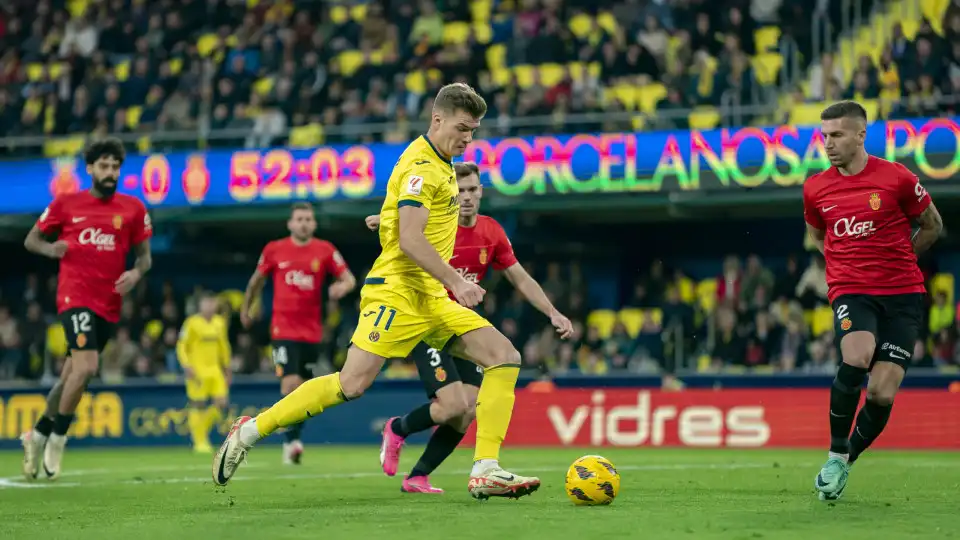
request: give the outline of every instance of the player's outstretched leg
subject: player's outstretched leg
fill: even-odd
[[[45,473],[49,479],[55,480],[60,476],[62,460],[67,440],[67,433],[75,417],[75,411],[90,380],[96,375],[99,365],[99,355],[97,350],[71,350],[70,370],[65,378],[62,393],[59,402],[58,411],[53,420],[52,432],[49,437],[44,448],[43,467]]]
[[[59,409],[59,405],[64,386],[64,381],[70,374],[70,362],[69,357],[65,363],[60,377],[48,394],[46,410],[32,430],[21,435],[21,440],[24,448],[23,473],[26,479],[32,480],[37,477],[42,461],[46,443],[53,430],[54,419]]]
[[[348,352],[342,371],[307,381],[294,391],[255,418],[245,417],[238,418],[214,458],[212,472],[213,479],[216,485],[225,485],[234,474],[246,455],[256,442],[281,428],[301,422],[339,404],[359,397],[371,384],[383,366],[384,358],[352,346]]]
[[[821,500],[831,500],[839,498],[845,488],[849,472],[848,460],[850,452],[848,439],[860,398],[861,388],[874,353],[875,339],[871,332],[857,331],[845,335],[841,341],[841,351],[843,359],[831,387],[829,416],[831,440],[828,458],[815,479],[815,487]]]
[[[886,425],[891,415],[894,399],[905,374],[905,370],[897,364],[881,360],[876,363],[872,371],[867,390],[867,396],[863,406],[858,413],[854,430],[850,438],[850,454],[848,462],[851,466],[862,453],[879,437]]]
[[[473,467],[467,489],[474,498],[505,497],[516,498],[535,492],[540,486],[540,478],[520,476],[503,470],[499,464],[499,452],[509,426],[515,400],[515,390],[520,368],[520,355],[507,338],[493,327],[483,327],[458,336],[452,343],[450,351],[453,356],[469,360],[484,368],[484,376],[476,403],[477,437]]]

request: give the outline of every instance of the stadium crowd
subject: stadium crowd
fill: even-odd
[[[790,257],[775,272],[755,256],[725,258],[719,275],[696,282],[679,269],[671,270],[657,260],[628,292],[618,316],[604,310],[590,310],[586,303],[589,287],[578,264],[527,265],[557,306],[574,321],[576,332],[572,340],[559,341],[546,319],[524,301],[505,280],[492,281],[480,310],[522,350],[524,363],[548,376],[572,373],[600,375],[621,370],[642,373],[751,369],[767,372],[833,373],[838,355],[833,342],[833,313],[827,305],[823,260],[816,254]],[[200,288],[185,295],[177,293],[169,282],[151,290],[146,282],[125,299],[119,331],[103,353],[102,380],[173,376],[181,372],[175,349],[181,324],[186,316],[196,312]],[[62,331],[55,322],[55,276],[45,280],[32,273],[21,290],[6,292],[0,306],[0,379],[37,379],[58,372],[66,354]],[[925,336],[917,343],[914,362],[918,368],[960,365],[960,350],[956,346],[960,325],[952,296],[952,284],[942,284],[931,278],[928,287],[932,293]],[[267,332],[262,320],[250,331],[242,330],[237,313],[240,291],[221,292],[221,312],[229,320],[234,372],[242,375],[273,373],[274,369],[267,346]],[[342,363],[358,314],[355,299],[326,305],[323,371]],[[414,365],[399,360],[387,367],[386,377],[417,377]]]
[[[960,10],[954,2],[938,20],[909,25],[897,21],[880,56],[863,55],[854,70],[846,70],[828,54],[819,59],[813,48],[819,37],[840,35],[844,3],[767,0],[454,0],[335,2],[303,0],[75,0],[10,0],[0,8],[0,136],[71,137],[80,144],[86,135],[134,134],[147,140],[176,132],[193,131],[181,144],[196,147],[201,132],[211,145],[311,145],[341,141],[408,140],[430,109],[430,96],[444,83],[462,79],[481,90],[490,104],[486,135],[521,135],[531,129],[523,118],[546,116],[557,130],[569,129],[574,114],[624,111],[624,115],[588,119],[578,129],[613,131],[651,126],[687,128],[690,108],[701,107],[694,121],[698,128],[719,122],[718,106],[734,104],[780,108],[777,113],[724,116],[729,121],[784,121],[796,103],[851,97],[883,100],[882,115],[936,115],[956,108],[952,95],[960,94]],[[38,146],[23,144],[4,150],[19,155],[36,151]],[[814,18],[830,20],[820,36],[812,36]],[[67,144],[48,151],[74,152],[77,146]],[[860,0],[866,18],[875,2]]]

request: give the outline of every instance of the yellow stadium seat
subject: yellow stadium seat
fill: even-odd
[[[26,66],[26,71],[27,77],[30,82],[37,82],[41,81],[46,73],[45,65],[41,63],[31,63]]]
[[[418,94],[422,94],[426,92],[426,79],[422,71],[416,71],[407,74],[405,77],[405,87],[411,92]]]
[[[649,114],[653,114],[659,101],[667,95],[667,89],[663,84],[657,83],[652,83],[639,88],[636,96],[640,111]]]
[[[366,12],[367,8],[367,4],[359,2],[351,7],[350,12],[350,16],[354,21],[361,22],[365,20]]]
[[[148,322],[143,331],[153,339],[156,340],[160,339],[164,326],[162,321],[158,319],[155,319]]]
[[[589,35],[592,27],[592,20],[587,14],[578,14],[571,18],[568,23],[568,26],[571,32],[575,36],[582,39]]]
[[[506,52],[507,54],[506,46],[502,44],[489,46],[486,50],[486,59],[488,68],[492,71],[506,66]]]
[[[386,54],[384,49],[370,51],[369,60],[370,65],[382,65],[384,61]]]
[[[825,107],[825,103],[800,103],[793,106],[790,112],[788,124],[796,126],[814,126],[819,125],[821,112]]]
[[[803,313],[804,322],[807,328],[811,328],[813,324],[814,316],[814,310],[805,310]]]
[[[130,61],[126,60],[119,63],[114,67],[114,74],[118,82],[124,82],[129,78],[131,65]]]
[[[138,138],[136,142],[136,145],[139,153],[144,154],[149,153],[152,149],[152,141],[149,135],[145,135]]]
[[[695,285],[692,279],[684,277],[677,281],[677,286],[679,291],[679,295],[682,302],[687,304],[691,304],[695,301],[696,297]]]
[[[198,38],[196,45],[198,54],[202,57],[208,57],[218,46],[220,41],[218,36],[213,33],[208,33]]]
[[[615,17],[609,12],[600,12],[597,17],[597,22],[599,26],[605,30],[611,35],[616,35],[618,30],[618,25]]]
[[[345,24],[349,19],[349,12],[347,8],[341,5],[331,7],[329,16],[331,21],[335,24],[340,25]]]
[[[587,72],[590,76],[595,77],[600,77],[602,69],[601,62],[592,62],[587,65]]]
[[[552,63],[539,65],[539,70],[541,82],[544,87],[549,88],[554,86],[562,81],[565,75],[565,71],[563,65]]]
[[[774,366],[770,365],[760,365],[752,368],[751,371],[752,373],[765,375],[772,374],[775,372]]]
[[[218,295],[219,298],[230,306],[233,311],[238,311],[242,305],[244,296],[244,292],[234,289],[221,291]]]
[[[704,354],[697,357],[697,372],[706,372],[711,371],[712,363],[712,358],[708,355]]]
[[[351,76],[363,65],[364,57],[363,53],[357,50],[349,50],[342,52],[339,56],[340,68],[343,75],[348,77]]]
[[[647,117],[641,114],[637,114],[639,115],[634,115],[631,119],[631,126],[634,131],[643,131],[646,125]]]
[[[642,327],[644,320],[644,313],[642,309],[627,308],[620,311],[618,314],[619,321],[624,324],[627,331],[631,338],[636,338]]]
[[[717,287],[718,287],[717,281],[714,277],[700,281],[696,286],[696,296],[701,306],[705,311],[710,312],[712,311],[716,304]]]
[[[828,306],[822,306],[815,309],[813,314],[813,318],[811,326],[811,332],[816,338],[826,333],[833,330],[834,320],[834,311]]]
[[[256,81],[253,85],[253,89],[255,93],[261,96],[265,97],[269,95],[274,86],[274,79],[271,77],[262,77]]]
[[[55,80],[60,77],[64,70],[64,63],[55,63],[48,66],[48,75],[51,80]]]
[[[955,279],[953,274],[947,273],[938,273],[931,279],[931,288],[933,293],[942,292],[946,293],[948,301],[948,303],[952,304],[955,296]]]
[[[470,26],[467,22],[453,21],[444,24],[443,29],[443,42],[446,44],[460,44],[468,41],[470,33]]]
[[[127,109],[126,114],[126,126],[132,130],[138,129],[143,110],[141,106],[134,106]]]
[[[294,127],[290,131],[288,142],[289,146],[295,148],[309,148],[321,145],[323,138],[323,129],[319,124],[313,123],[303,126]]]
[[[55,323],[47,327],[46,336],[46,348],[49,353],[54,356],[61,357],[66,355],[68,346],[64,330],[61,324]]]
[[[610,336],[617,319],[617,316],[615,312],[611,310],[596,310],[588,314],[587,319],[587,327],[596,327],[601,338],[606,338]]]
[[[82,135],[73,136],[53,139],[49,139],[44,142],[44,155],[47,157],[63,157],[74,156],[80,154],[86,145],[86,138]]]
[[[637,97],[637,89],[635,86],[628,84],[620,84],[613,87],[608,88],[610,96],[620,102],[627,111],[632,111],[636,109]]]
[[[183,64],[183,59],[178,57],[170,59],[169,64],[170,70],[172,75],[178,75],[182,72]]]
[[[774,84],[783,64],[783,57],[778,53],[773,52],[758,54],[751,59],[752,65],[756,79],[761,85],[770,85]]]
[[[514,67],[513,71],[517,81],[518,86],[522,89],[530,89],[534,84],[534,78],[535,66],[529,65],[519,65]]]
[[[489,44],[492,39],[492,28],[489,22],[484,21],[482,22],[474,22],[473,27],[474,35],[477,42],[481,44]]]
[[[775,26],[768,26],[756,30],[754,37],[755,41],[756,50],[757,54],[774,51],[778,48],[778,42],[781,35],[780,27]]]
[[[569,69],[572,80],[582,80],[587,72],[587,64],[580,62],[572,62],[567,64],[567,68]]]
[[[492,8],[492,2],[489,0],[472,0],[469,4],[471,15],[473,20],[479,22],[488,22],[491,16]]]
[[[654,324],[658,326],[662,325],[663,319],[663,313],[661,309],[657,308],[653,308],[644,310],[644,315],[645,319],[651,320]]]
[[[716,128],[720,123],[721,118],[717,108],[710,106],[701,106],[693,110],[688,116],[689,128],[696,130],[708,130]]]
[[[919,2],[922,16],[929,21],[933,30],[940,36],[944,35],[943,25],[942,25],[946,11],[950,4],[950,0],[925,0]]]
[[[509,68],[501,67],[491,68],[491,75],[493,80],[496,85],[500,86],[504,86],[509,85],[513,77],[513,72]]]

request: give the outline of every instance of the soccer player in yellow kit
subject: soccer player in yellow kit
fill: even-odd
[[[387,358],[405,358],[421,340],[434,348],[447,350],[484,368],[484,376],[476,405],[477,435],[474,463],[467,489],[474,498],[525,496],[539,488],[540,479],[508,473],[499,466],[499,451],[511,419],[521,357],[510,341],[471,308],[480,303],[486,291],[463,277],[450,264],[458,225],[459,191],[451,158],[462,155],[486,112],[486,101],[466,84],[454,83],[443,87],[435,98],[429,131],[411,143],[399,159],[388,182],[379,231],[382,251],[367,276],[362,290],[360,318],[342,371],[308,381],[256,418],[238,417],[213,461],[212,477],[216,485],[227,484],[255,442],[283,427],[303,421],[341,403],[359,398],[375,379]],[[448,298],[445,288],[451,291],[456,300]]]
[[[231,352],[226,324],[223,318],[216,313],[217,299],[209,293],[204,293],[199,303],[199,312],[187,318],[182,327],[176,350],[179,361],[184,371],[186,380],[186,391],[189,402],[188,423],[195,452],[211,454],[212,448],[208,436],[211,428],[227,405]],[[207,407],[212,400],[213,406]]]

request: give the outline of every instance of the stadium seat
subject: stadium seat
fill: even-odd
[[[63,74],[65,65],[64,63],[54,63],[49,65],[48,66],[48,75],[50,80],[55,80],[59,78]]]
[[[135,130],[139,127],[140,121],[143,110],[141,106],[132,106],[127,109],[126,114],[126,125],[130,130]]]
[[[576,15],[569,20],[568,25],[569,29],[574,36],[581,39],[585,38],[590,34],[593,22],[589,15],[581,14]]]
[[[565,75],[565,70],[563,65],[553,63],[539,65],[539,72],[542,85],[546,88],[549,88],[554,86],[562,81]]]
[[[820,114],[825,105],[824,103],[800,103],[793,106],[790,112],[788,123],[795,126],[817,126],[820,122]]]
[[[142,154],[149,153],[152,149],[152,141],[148,134],[137,138],[136,144],[138,151]]]
[[[517,83],[521,89],[529,89],[533,86],[535,81],[534,74],[536,67],[531,65],[518,65],[513,68],[513,72],[516,78]]]
[[[46,73],[46,68],[44,64],[40,63],[31,63],[26,65],[26,73],[28,81],[33,82],[39,82],[45,77]]]
[[[64,330],[61,324],[57,323],[47,326],[46,337],[46,350],[52,355],[58,357],[62,357],[66,355],[68,346]]]
[[[642,114],[636,114],[631,119],[631,126],[633,130],[638,132],[644,130],[647,124],[647,117]]]
[[[696,130],[708,130],[716,128],[720,124],[721,118],[717,108],[710,106],[700,106],[693,110],[688,116],[689,128]]]
[[[260,77],[253,85],[253,89],[255,93],[263,97],[268,96],[272,90],[274,86],[275,81],[273,77]]]
[[[331,7],[329,13],[330,21],[337,25],[342,25],[348,22],[350,15],[348,10],[346,6],[340,5],[336,5]]]
[[[813,318],[811,326],[811,331],[814,337],[819,337],[833,330],[834,326],[834,311],[828,306],[820,306],[813,311]]]
[[[922,16],[931,23],[931,27],[938,35],[942,36],[945,34],[942,26],[946,12],[950,4],[950,0],[925,0],[919,2]]]
[[[755,374],[766,375],[770,375],[775,373],[775,368],[771,365],[759,365],[751,368],[751,372]]]
[[[644,320],[647,321],[648,320],[657,326],[661,326],[663,322],[663,313],[661,309],[657,308],[653,308],[644,310]]]
[[[611,310],[595,310],[588,314],[587,319],[587,326],[596,328],[601,338],[608,338],[611,334],[614,326],[617,320],[617,316],[615,312]]]
[[[509,68],[501,67],[491,68],[491,76],[495,84],[499,86],[504,86],[509,85],[513,78],[513,72]]]
[[[618,31],[618,25],[616,19],[611,12],[604,11],[599,13],[596,20],[598,25],[612,36],[617,35]]]
[[[804,310],[803,315],[805,325],[808,329],[812,327],[814,318],[814,310],[810,309],[811,310]]]
[[[350,9],[350,18],[356,22],[360,22],[364,21],[366,16],[367,4],[363,2],[356,2]]]
[[[293,148],[309,148],[322,145],[324,136],[322,126],[316,123],[312,123],[307,125],[295,127],[290,130],[288,145]]]
[[[70,0],[66,2],[66,7],[72,18],[78,18],[82,16],[87,12],[89,5],[89,0]]]
[[[218,296],[220,300],[225,302],[230,306],[233,311],[239,311],[242,305],[244,296],[244,292],[234,289],[229,289],[220,292]]]
[[[198,54],[203,58],[210,56],[219,45],[220,41],[219,37],[213,33],[209,33],[201,36],[197,39],[196,45]]]
[[[443,40],[444,44],[460,44],[465,43],[468,41],[470,34],[470,26],[467,22],[453,21],[451,22],[447,22],[443,27]]]
[[[125,60],[118,63],[114,66],[114,76],[118,82],[122,82],[126,81],[129,77],[130,73],[131,64],[130,60]]]
[[[637,89],[636,97],[639,110],[647,114],[655,114],[657,104],[667,95],[667,89],[662,83],[652,83]]]
[[[492,8],[492,4],[491,0],[473,0],[469,3],[472,19],[477,22],[488,22],[491,16]]]
[[[611,97],[617,101],[628,111],[632,111],[636,109],[637,97],[637,88],[630,84],[619,84],[607,89]]]
[[[701,280],[696,286],[696,295],[702,309],[707,312],[712,312],[716,304],[716,299],[718,284],[715,278]]]
[[[405,78],[405,87],[411,92],[417,94],[424,94],[426,91],[426,79],[424,73],[419,70],[407,74]]]
[[[757,82],[765,86],[775,84],[778,75],[783,64],[783,58],[778,52],[756,54],[751,60]]]
[[[869,99],[860,101],[861,104],[867,112],[868,122],[875,122],[879,117],[880,110],[880,106],[878,100],[874,99]]]
[[[635,338],[638,336],[644,321],[644,310],[633,308],[627,308],[622,310],[618,314],[619,321],[623,323],[627,331],[631,338]]]
[[[54,157],[62,157],[75,156],[81,153],[86,144],[86,138],[82,135],[51,139],[47,139],[44,143],[43,152],[45,157],[53,158]]]
[[[692,304],[696,299],[696,291],[694,281],[687,277],[683,277],[676,282],[679,292],[680,299],[683,303]]]
[[[364,54],[357,50],[348,50],[341,53],[338,58],[339,60],[341,72],[343,75],[348,77],[353,75],[364,64]]]
[[[777,50],[781,32],[780,28],[776,26],[768,26],[756,30],[754,35],[756,50],[758,54],[775,51]]]
[[[487,48],[485,54],[488,68],[492,71],[506,66],[506,56],[507,50],[505,45],[501,44],[496,44]]]
[[[179,57],[169,59],[169,64],[170,70],[172,75],[176,76],[181,74],[183,66],[183,58]]]
[[[473,30],[476,41],[481,44],[488,44],[491,42],[493,35],[492,27],[486,20],[482,22],[477,22],[473,23]]]
[[[936,293],[943,292],[947,295],[948,303],[953,304],[955,293],[955,279],[953,274],[947,273],[938,273],[931,279],[931,292]]]

